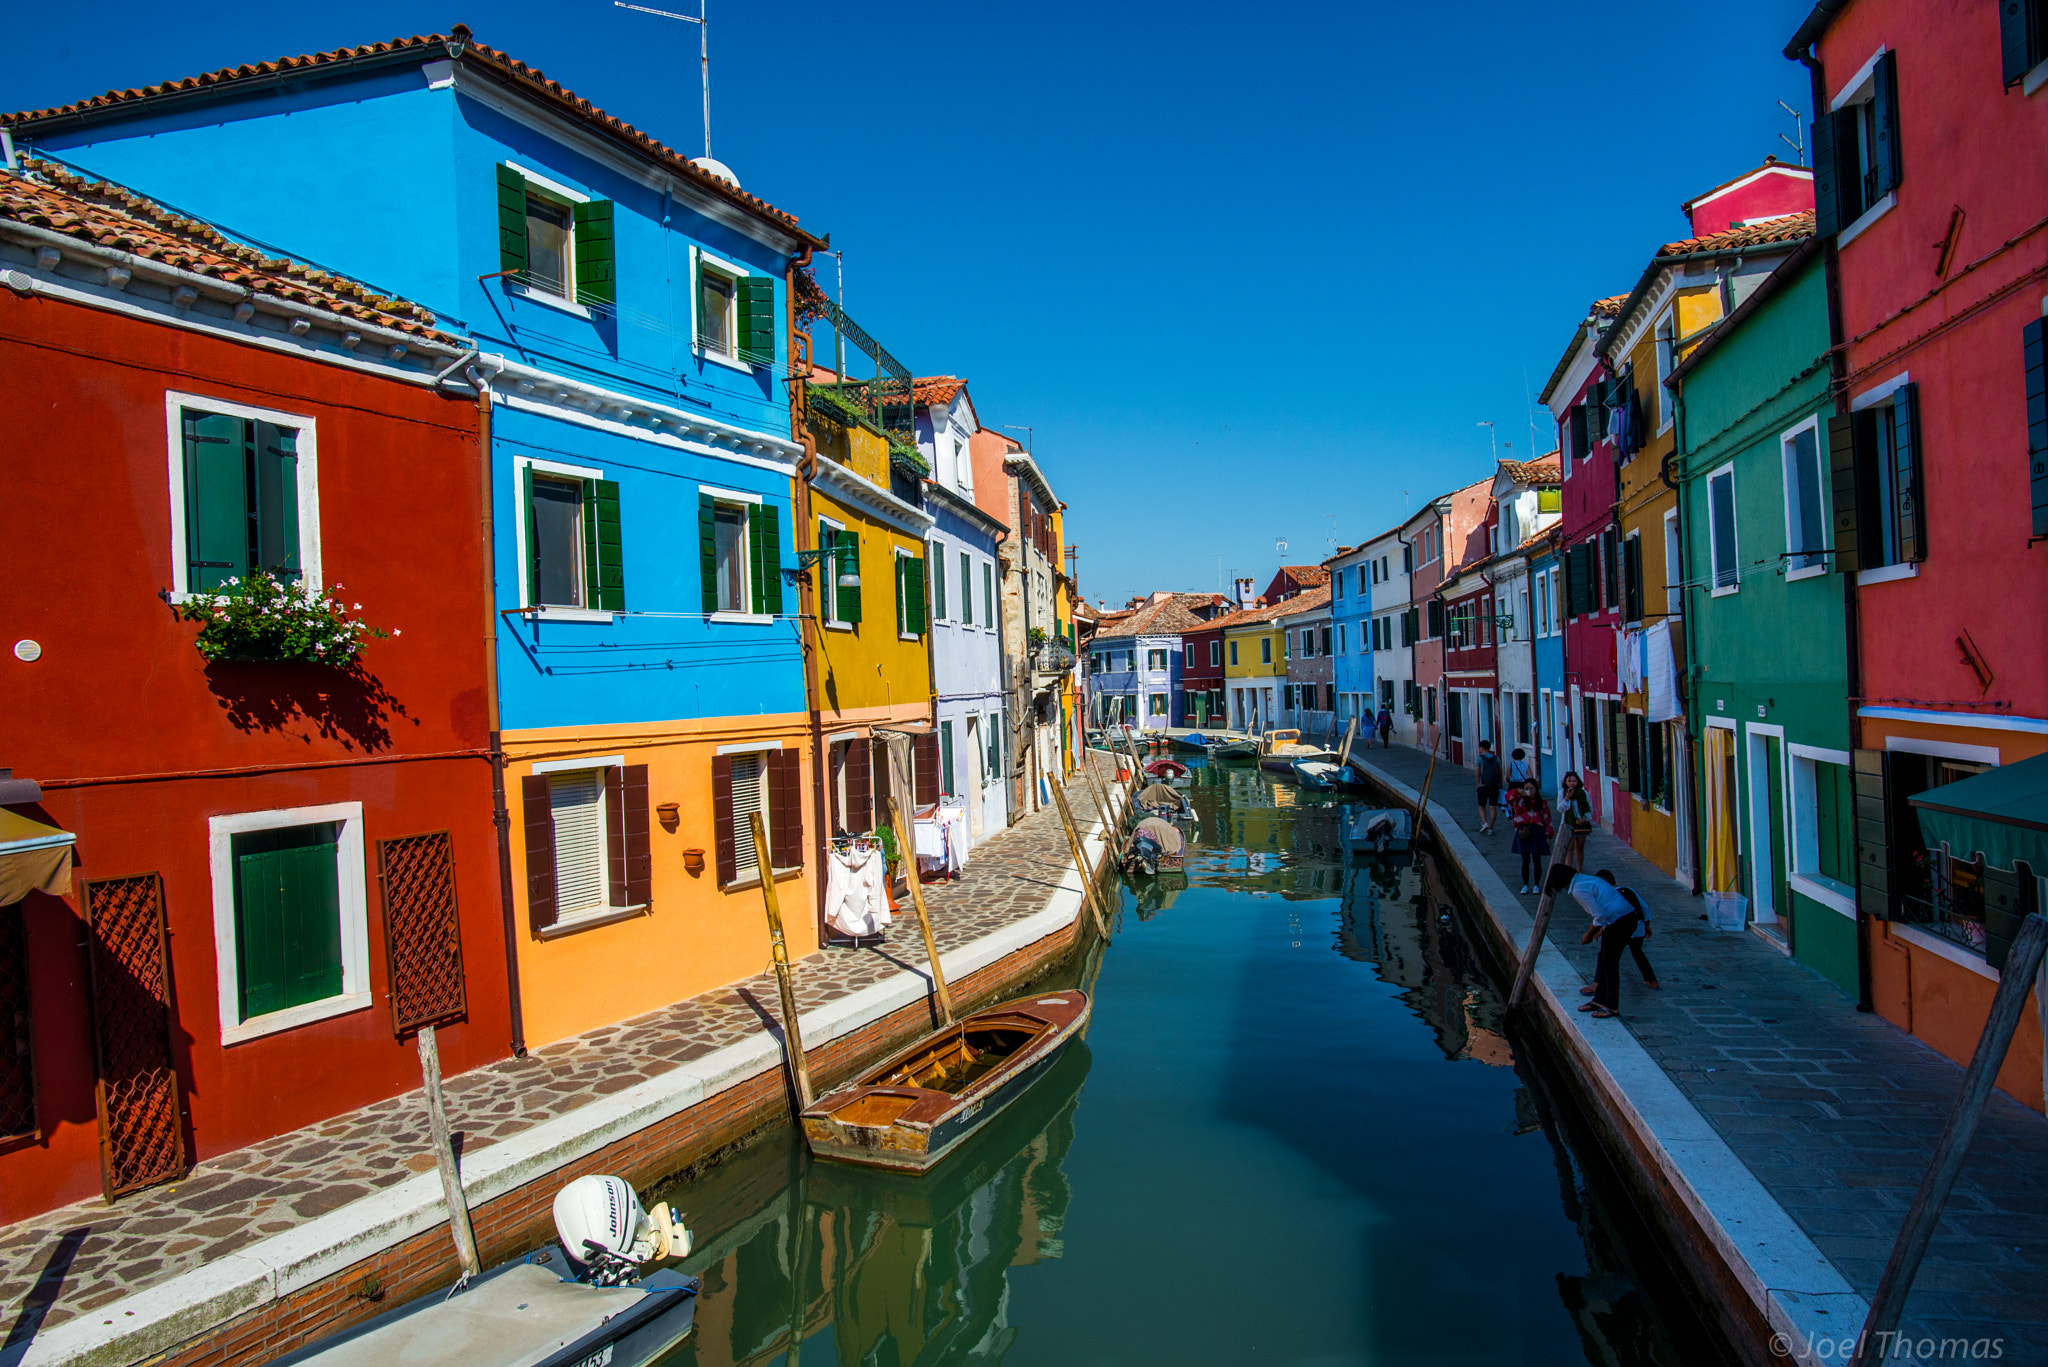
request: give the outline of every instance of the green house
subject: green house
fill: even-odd
[[[1679,432],[1671,476],[1680,489],[1687,710],[1692,736],[1703,890],[1746,897],[1747,923],[1851,993],[1857,992],[1851,735],[1847,701],[1843,577],[1832,554],[1828,425],[1833,411],[1825,281],[1819,244],[1811,238],[1746,297],[1673,372]]]

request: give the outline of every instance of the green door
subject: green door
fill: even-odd
[[[337,831],[332,822],[234,835],[236,941],[240,1016],[243,1020],[338,995],[343,991],[337,862]]]

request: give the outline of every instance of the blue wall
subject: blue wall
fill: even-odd
[[[1346,647],[1334,660],[1334,683],[1339,694],[1373,694],[1374,676],[1370,647],[1371,587],[1369,583],[1361,587],[1359,580],[1365,573],[1366,558],[1361,550],[1356,557],[1339,560],[1332,565],[1332,587],[1331,608],[1334,638],[1336,625],[1343,624]],[[1345,596],[1338,597],[1335,591],[1340,574]],[[1378,699],[1372,698],[1371,705],[1376,708]]]
[[[1561,622],[1553,621],[1553,634],[1537,637],[1534,643],[1535,684],[1539,725],[1548,726],[1551,717],[1562,717],[1565,704],[1553,703],[1550,717],[1545,716],[1542,707],[1542,690],[1548,689],[1555,695],[1565,695],[1564,638]],[[1545,753],[1539,746],[1544,793],[1554,800],[1558,790],[1558,781],[1566,765],[1567,756],[1558,735],[1549,735],[1544,738],[1550,749]],[[1532,554],[1529,563],[1529,577],[1532,593],[1539,577],[1560,564],[1554,553]],[[1560,574],[1558,597],[1561,612],[1564,583]]]

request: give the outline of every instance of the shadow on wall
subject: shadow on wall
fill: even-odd
[[[395,717],[420,725],[380,680],[359,664],[345,668],[299,663],[215,661],[205,667],[206,682],[232,725],[245,732],[286,731],[304,726],[300,738],[338,740],[347,748],[373,752],[389,749],[393,742],[391,723]]]

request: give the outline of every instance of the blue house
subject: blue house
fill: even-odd
[[[1561,586],[1560,531],[1555,527],[1527,549],[1529,590],[1535,678],[1537,767],[1545,794],[1555,801],[1562,772],[1571,767],[1569,754],[1561,739],[1569,731],[1569,697],[1566,684]]]
[[[1368,738],[1376,705],[1373,661],[1372,584],[1377,571],[1367,543],[1347,548],[1322,563],[1330,571],[1330,610],[1333,633],[1333,680],[1336,693],[1336,723],[1340,735],[1356,718],[1361,739]]]
[[[262,64],[7,119],[17,143],[144,191],[259,244],[272,243],[424,304],[475,351],[428,382],[475,394],[489,505],[475,510],[494,562],[496,678],[476,680],[475,702],[501,736],[519,938],[516,974],[532,1046],[662,1006],[758,970],[766,946],[732,927],[752,924],[761,876],[749,819],[761,812],[784,907],[809,905],[807,714],[792,480],[802,448],[790,438],[785,282],[819,241],[709,160],[690,161],[457,27],[451,33]],[[339,344],[357,356],[381,357],[406,343],[368,323]],[[813,947],[809,918],[793,917],[797,953]],[[615,973],[619,963],[662,964],[661,973]]]

